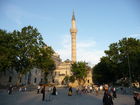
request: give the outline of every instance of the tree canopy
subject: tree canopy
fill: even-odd
[[[12,70],[16,70],[19,73],[24,74],[30,70],[35,67],[45,70],[51,70],[55,68],[54,62],[51,57],[54,52],[52,48],[46,45],[43,41],[42,35],[39,33],[37,29],[32,27],[33,26],[29,26],[22,28],[21,31],[14,30],[13,32],[9,33],[3,30],[0,30],[0,67],[0,71]]]
[[[140,41],[139,39],[131,38],[124,38],[118,42],[110,44],[109,49],[110,50],[105,50],[105,52],[106,56],[101,58],[100,62],[93,68],[94,81],[101,83],[105,83],[114,82],[118,80],[124,78],[122,79],[133,80],[130,82],[134,81],[140,81],[140,68],[139,64],[140,60]],[[131,81],[127,81],[129,82]]]
[[[76,62],[72,64],[71,70],[73,74],[71,78],[75,78],[75,80],[78,80],[79,82],[84,81],[84,80],[87,75],[87,73],[89,69],[89,67],[86,62]],[[74,79],[72,79],[72,80],[73,80]]]

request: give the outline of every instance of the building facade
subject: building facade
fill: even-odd
[[[14,85],[12,86],[21,85],[31,85],[29,84],[33,85],[37,85],[42,82],[44,78],[43,77],[42,71],[40,69],[34,68],[33,69],[26,73],[27,74],[22,75],[16,71],[15,70],[11,70],[3,72],[0,72],[0,86],[5,86]]]
[[[4,72],[0,72],[0,86],[5,86],[14,85],[12,86],[21,85],[35,85],[33,86],[43,83],[45,83],[44,74],[41,69],[35,68],[32,69],[28,72],[26,74],[22,75],[16,71],[14,70],[8,70]],[[59,55],[56,53],[55,52],[52,56],[53,61],[54,60],[56,67],[62,62]],[[50,80],[47,82],[52,82],[53,78],[53,77],[51,72],[48,76],[48,80]]]

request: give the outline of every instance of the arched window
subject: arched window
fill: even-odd
[[[21,84],[22,79],[20,76],[20,81],[19,81]]]
[[[12,78],[13,77],[9,76],[9,82],[12,82]]]
[[[34,83],[36,83],[37,79],[36,77],[34,80]]]
[[[40,82],[42,83],[43,81],[42,77]]]
[[[55,82],[53,78],[52,82],[55,83]]]

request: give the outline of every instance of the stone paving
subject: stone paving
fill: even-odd
[[[58,90],[58,94],[57,96],[53,96],[51,95],[50,99],[52,100],[48,101],[44,101],[43,103],[42,98],[42,94],[37,94],[37,92],[36,91],[26,92],[13,92],[13,94],[9,95],[7,94],[6,90],[0,90],[0,105],[103,105],[102,103],[102,99],[103,95],[102,93],[96,96],[95,94],[81,95],[72,94],[74,95],[72,96],[68,96],[67,93],[68,89],[57,89]],[[124,95],[118,94],[118,98],[116,99],[114,99],[114,105],[134,105],[134,103],[133,96],[131,95]],[[48,100],[48,95],[46,97]],[[47,95],[47,92],[46,93]]]

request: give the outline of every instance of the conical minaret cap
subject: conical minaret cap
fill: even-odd
[[[74,12],[73,10],[72,20],[75,20],[75,17]]]

